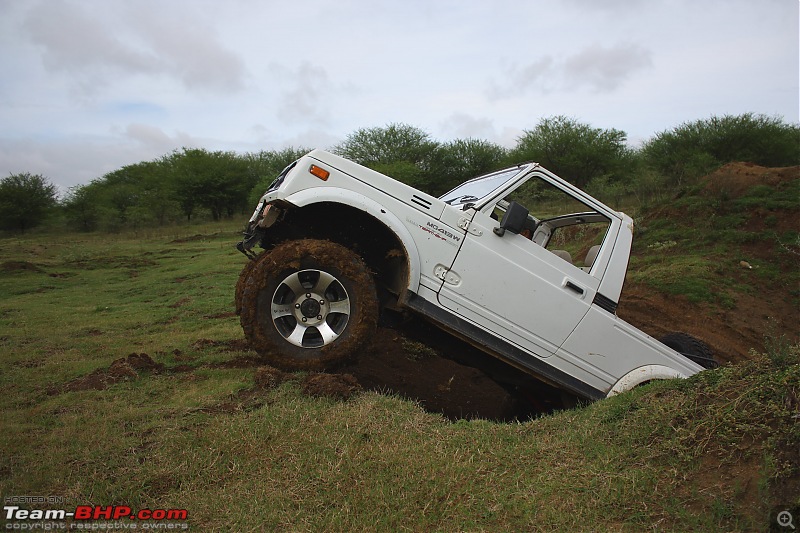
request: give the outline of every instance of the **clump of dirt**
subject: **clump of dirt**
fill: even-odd
[[[214,405],[198,408],[197,411],[209,414],[229,414],[242,411],[246,412],[261,408],[265,405],[268,405],[271,401],[266,394],[265,389],[254,388],[244,389],[239,391],[226,400]]]
[[[129,366],[136,370],[160,371],[164,369],[164,364],[156,363],[147,353],[132,353],[125,359],[115,361],[115,363],[119,361],[124,361]]]
[[[254,378],[255,387],[263,389],[274,389],[287,379],[287,375],[283,372],[271,366],[261,366],[256,370]]]
[[[207,365],[210,368],[241,369],[248,368],[254,368],[263,365],[263,361],[259,358],[254,356],[240,356],[229,360],[217,363],[211,363]]]
[[[213,234],[194,234],[196,235],[181,238],[177,238],[171,241],[170,240],[170,244],[179,244],[196,241],[201,241],[213,238],[219,234],[215,233]]]
[[[48,391],[52,394],[90,390],[103,390],[116,383],[138,378],[141,371],[158,372],[164,370],[164,365],[156,362],[146,353],[133,353],[126,357],[114,360],[107,369],[98,369],[85,376],[75,379],[61,387],[52,388]]]
[[[301,383],[302,389],[305,394],[315,397],[327,397],[346,401],[354,395],[362,390],[361,386],[356,378],[350,374],[311,373]]]
[[[0,271],[7,273],[20,272],[44,272],[44,270],[34,264],[27,261],[4,261],[0,266]]]
[[[191,344],[192,349],[201,350],[211,347],[221,347],[228,351],[236,352],[249,351],[250,347],[245,339],[237,339],[222,341],[213,340],[211,339],[201,338]]]

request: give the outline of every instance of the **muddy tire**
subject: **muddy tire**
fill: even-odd
[[[662,338],[661,343],[686,356],[705,368],[715,368],[719,365],[714,358],[711,349],[702,341],[688,334],[680,332],[671,333]]]
[[[249,259],[242,269],[241,271],[235,287],[235,311],[237,315],[241,315],[242,301],[244,289],[247,281],[250,275],[257,265],[259,261],[263,260],[267,252],[263,252],[254,259]]]
[[[286,370],[324,370],[333,368],[353,359],[357,353],[374,335],[378,314],[378,303],[374,281],[370,272],[360,257],[343,246],[327,241],[307,239],[287,242],[279,245],[258,260],[246,278],[242,292],[240,320],[245,336],[252,347],[271,365]]]

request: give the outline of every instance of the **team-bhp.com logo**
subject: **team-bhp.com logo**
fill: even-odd
[[[3,506],[6,523],[6,529],[23,530],[46,529],[97,529],[97,521],[111,521],[111,523],[101,522],[106,526],[99,529],[188,529],[188,511],[184,509],[142,509],[135,512],[130,506],[95,506],[79,505],[74,510],[58,509],[24,509],[14,505]],[[31,527],[30,521],[41,521],[42,527]],[[43,527],[45,522],[51,527]],[[170,527],[164,528],[168,522]],[[69,526],[64,521],[70,521]]]

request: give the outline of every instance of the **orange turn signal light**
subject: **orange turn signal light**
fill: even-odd
[[[309,172],[313,175],[326,182],[330,175],[330,172],[322,168],[312,164],[309,169]]]

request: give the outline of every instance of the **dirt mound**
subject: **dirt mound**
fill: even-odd
[[[773,187],[777,187],[784,183],[800,178],[800,166],[771,168],[763,167],[751,163],[733,162],[723,166],[701,180],[706,183],[702,192],[708,196],[735,198],[741,197],[755,186],[762,185]]]
[[[164,365],[155,362],[147,353],[133,353],[125,358],[121,358],[113,361],[108,369],[98,369],[85,376],[73,380],[61,387],[50,388],[50,394],[56,394],[64,392],[73,392],[89,390],[103,390],[116,383],[123,381],[135,379],[139,376],[139,371],[158,372],[164,370]]]
[[[357,362],[341,369],[345,373],[352,375],[364,389],[393,394],[416,401],[427,411],[440,414],[451,420],[468,419],[485,419],[499,421],[525,420],[538,413],[549,410],[551,406],[543,400],[534,405],[532,401],[537,397],[536,384],[517,388],[512,385],[502,385],[494,378],[509,377],[498,371],[495,377],[489,374],[501,367],[526,383],[529,378],[485,355],[469,345],[417,320],[413,320],[400,330],[380,327],[370,346],[360,354]]]
[[[256,388],[265,389],[271,389],[276,387],[288,378],[285,373],[271,366],[262,366],[256,370],[254,378]]]
[[[702,340],[710,347],[715,358],[722,362],[737,362],[749,359],[751,348],[762,349],[767,325],[774,309],[769,302],[753,298],[744,303],[745,309],[727,309],[723,310],[702,304],[693,304],[683,297],[664,295],[649,287],[633,283],[626,283],[618,310],[619,317],[652,336],[659,339],[672,332],[684,332]]]

